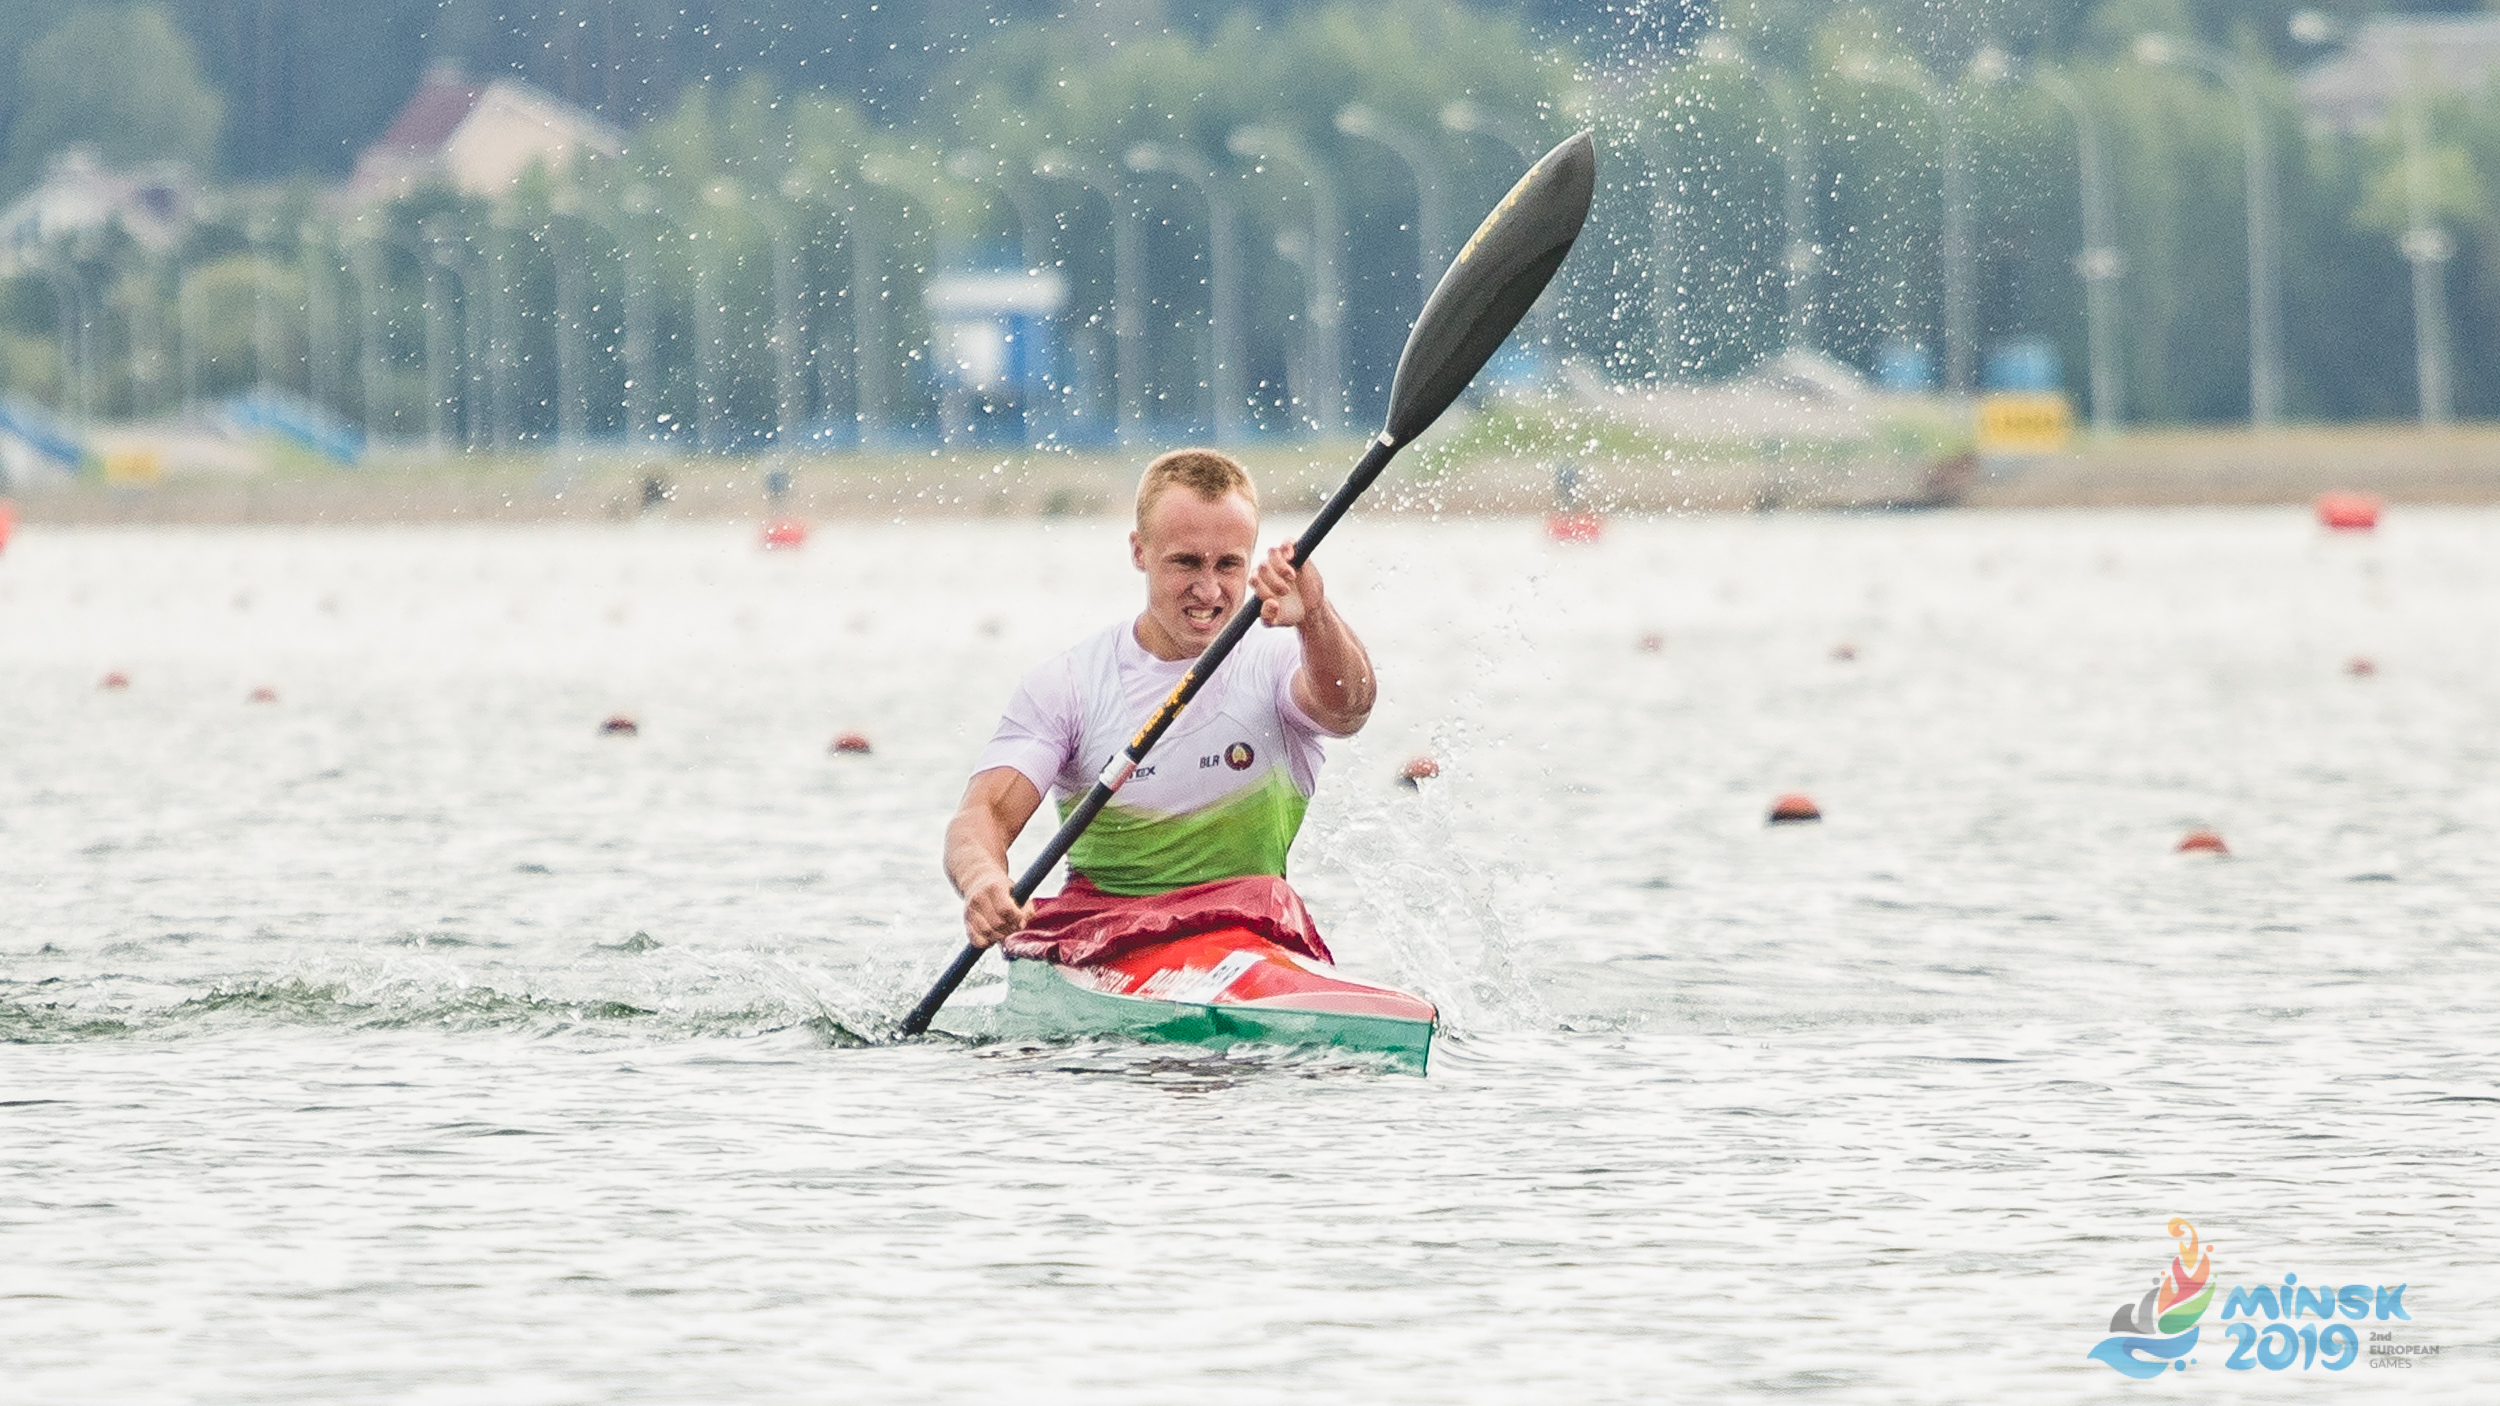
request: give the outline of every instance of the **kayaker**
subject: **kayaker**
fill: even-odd
[[[1025,951],[1045,929],[1056,943],[1083,929],[1087,954],[1219,916],[1326,957],[1306,912],[1284,882],[1287,856],[1323,763],[1323,739],[1351,736],[1365,724],[1376,696],[1371,661],[1358,638],[1328,600],[1316,565],[1292,566],[1288,544],[1257,556],[1259,513],[1255,486],[1240,464],[1217,451],[1193,448],[1169,452],[1149,464],[1138,489],[1130,553],[1148,588],[1145,609],[1043,663],[1024,678],[979,761],[946,837],[945,870],[963,901],[969,941],[985,948],[1033,928],[1010,952],[1078,961],[1062,948]],[[1063,895],[1019,908],[1014,902],[1006,853],[1049,791],[1070,807],[1231,617],[1247,589],[1260,596],[1263,628],[1246,637],[1068,854],[1071,879]]]

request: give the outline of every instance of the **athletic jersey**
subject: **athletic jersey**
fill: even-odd
[[[1070,868],[1115,896],[1154,894],[1218,879],[1285,874],[1287,855],[1315,787],[1327,731],[1303,712],[1292,697],[1292,677],[1300,665],[1299,637],[1292,630],[1257,627],[1242,641],[1070,850]],[[1137,643],[1132,623],[1123,621],[1033,669],[1021,684],[975,770],[1012,767],[1056,801],[1063,819],[1179,681],[1193,660],[1162,661]]]

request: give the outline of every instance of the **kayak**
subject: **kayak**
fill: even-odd
[[[1398,1069],[1424,1074],[1438,1017],[1433,1004],[1403,991],[1347,980],[1327,964],[1293,952],[1241,927],[1227,927],[1134,948],[1094,964],[1075,966],[1026,957],[1008,960],[1008,987],[995,1024],[999,1032],[1057,1037],[1116,1033],[1140,1039],[1222,1047],[1243,1043],[1340,1049],[1382,1055]]]

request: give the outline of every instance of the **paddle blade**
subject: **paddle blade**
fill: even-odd
[[[1428,299],[1404,349],[1394,378],[1386,433],[1395,444],[1405,444],[1431,425],[1465,388],[1539,297],[1578,237],[1590,208],[1596,176],[1593,134],[1584,131],[1562,142],[1532,167],[1484,220]]]

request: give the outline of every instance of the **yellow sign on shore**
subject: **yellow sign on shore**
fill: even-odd
[[[105,482],[120,485],[139,485],[156,483],[161,475],[161,455],[153,448],[124,448],[107,451],[102,457],[102,469]]]
[[[1976,414],[1976,449],[1983,454],[2022,455],[2058,453],[2067,448],[2072,437],[2074,420],[2072,401],[2062,391],[1992,392],[1979,397]]]

